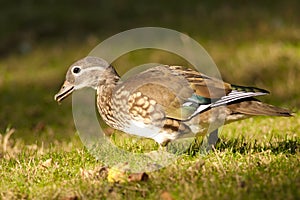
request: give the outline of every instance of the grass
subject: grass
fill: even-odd
[[[0,106],[0,199],[165,199],[298,199],[300,184],[300,131],[300,97],[299,88],[300,82],[299,3],[295,1],[256,1],[240,4],[236,2],[218,3],[214,1],[171,4],[167,3],[147,5],[143,3],[133,2],[126,4],[121,1],[115,1],[107,4],[107,9],[98,12],[103,3],[91,0],[89,4],[67,3],[58,4],[45,0],[45,4],[28,1],[20,6],[7,2],[0,7],[3,25],[0,29]],[[85,56],[102,40],[120,31],[141,26],[160,26],[174,29],[188,34],[201,43],[216,63],[224,80],[234,84],[260,87],[271,91],[271,95],[259,98],[265,102],[294,110],[295,116],[291,118],[279,118],[259,117],[226,125],[220,135],[221,140],[210,154],[202,154],[197,150],[184,154],[175,162],[159,171],[147,172],[150,178],[146,181],[125,181],[127,174],[114,174],[114,168],[107,169],[104,163],[95,159],[82,144],[73,123],[71,98],[67,99],[60,106],[52,99],[63,81],[66,69],[72,62]],[[128,53],[113,63],[121,74],[131,67],[148,62],[171,64],[187,64],[185,60],[162,51],[146,50]],[[151,141],[130,137],[114,132],[112,139],[117,145],[127,150],[135,152],[150,151],[159,147]],[[119,183],[112,181],[111,177],[119,179]],[[159,15],[159,22],[153,16]]]
[[[1,177],[0,194],[3,199],[12,198],[24,198],[33,199],[37,198],[72,199],[97,199],[102,198],[125,199],[158,199],[162,195],[171,196],[175,199],[213,199],[217,198],[228,199],[294,199],[299,196],[300,178],[299,149],[300,145],[299,132],[300,120],[298,112],[294,118],[263,118],[251,119],[229,125],[224,128],[220,136],[221,140],[214,151],[207,155],[197,154],[185,154],[169,166],[161,170],[148,173],[149,177],[148,181],[115,183],[108,181],[106,176],[102,174],[100,169],[105,165],[97,160],[80,144],[78,137],[69,142],[58,142],[47,148],[37,145],[25,145],[21,139],[12,139],[8,136],[14,133],[10,128],[1,136],[1,148],[0,173]]]

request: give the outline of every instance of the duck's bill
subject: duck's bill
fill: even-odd
[[[74,85],[66,81],[65,81],[59,92],[54,96],[55,101],[60,102],[68,96],[74,91]]]

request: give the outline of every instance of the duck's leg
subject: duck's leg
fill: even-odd
[[[202,147],[203,150],[207,150],[205,151],[208,152],[214,147],[212,146],[215,146],[219,138],[218,137],[218,129],[215,130],[206,136],[207,137],[203,140]]]

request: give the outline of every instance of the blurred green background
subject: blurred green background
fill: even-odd
[[[16,129],[15,137],[23,137],[27,143],[60,140],[67,140],[74,136],[75,129],[73,124],[70,98],[59,107],[52,97],[59,89],[69,65],[76,60],[85,56],[101,41],[124,30],[140,27],[155,26],[173,29],[187,34],[198,41],[210,54],[219,68],[224,80],[236,84],[260,87],[271,91],[271,95],[263,98],[266,102],[289,108],[295,111],[299,110],[300,104],[299,86],[300,82],[300,4],[298,0],[290,1],[227,1],[221,2],[213,0],[201,1],[129,1],[69,0],[46,0],[40,1],[34,0],[14,1],[2,0],[0,4],[0,108],[0,132],[5,132],[6,127],[12,127]],[[148,61],[170,64],[178,64],[171,56],[156,52],[147,52]],[[132,53],[121,58],[116,64],[130,67],[143,55]]]

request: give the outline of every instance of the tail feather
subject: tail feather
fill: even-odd
[[[235,102],[232,104],[228,105],[228,109],[229,107],[231,111],[235,113],[239,113],[252,116],[257,116],[261,115],[268,116],[279,116],[288,117],[292,116],[292,112],[290,110],[263,103],[253,98],[252,100],[239,102]]]

